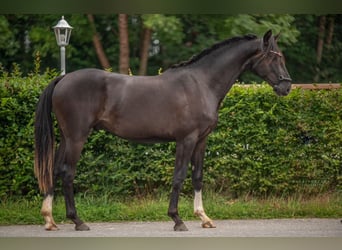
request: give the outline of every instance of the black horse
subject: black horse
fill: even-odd
[[[57,226],[52,216],[52,204],[56,179],[61,177],[66,206],[66,216],[74,222],[76,230],[89,230],[88,226],[78,217],[75,207],[73,185],[76,166],[87,138],[93,129],[103,129],[123,138],[138,142],[176,142],[176,155],[172,190],[168,213],[175,223],[174,230],[179,231],[187,230],[178,213],[178,201],[183,181],[186,177],[188,165],[192,164],[192,181],[195,192],[194,205],[194,212],[201,218],[203,227],[208,228],[216,227],[205,213],[202,203],[202,188],[203,164],[207,137],[217,124],[219,105],[240,74],[246,70],[250,70],[268,82],[279,96],[286,96],[291,90],[291,79],[285,66],[284,58],[277,45],[278,36],[273,36],[270,30],[261,38],[251,35],[231,38],[216,44],[187,61],[174,66],[157,76],[129,76],[96,69],[83,69],[58,77],[51,82],[42,94],[36,109],[35,126],[35,173],[41,190],[45,195],[41,211],[46,223],[44,227],[48,230],[58,230]],[[53,111],[57,120],[61,136],[60,143],[55,155],[55,146],[51,112]]]

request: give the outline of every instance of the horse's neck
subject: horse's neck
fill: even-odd
[[[254,39],[256,40],[246,41],[242,44],[237,45],[226,48],[222,48],[218,51],[207,57],[213,57],[206,60],[203,60],[203,64],[198,64],[197,68],[200,76],[206,83],[213,92],[220,102],[226,95],[241,73],[242,73],[246,70],[246,66],[253,55],[255,55],[260,45],[260,39]]]

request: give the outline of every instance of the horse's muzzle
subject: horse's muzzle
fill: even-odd
[[[284,79],[281,79],[278,84],[274,85],[273,88],[277,95],[282,96],[286,96],[290,93],[291,89],[291,80],[290,78],[286,79],[288,78]]]

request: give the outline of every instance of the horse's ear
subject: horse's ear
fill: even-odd
[[[266,49],[267,49],[270,44],[270,39],[272,35],[272,30],[268,30],[264,35],[263,38],[263,48]]]
[[[275,41],[278,42],[279,38],[281,33],[279,32],[278,34],[274,36]]]

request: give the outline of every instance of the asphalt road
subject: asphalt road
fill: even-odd
[[[342,237],[342,224],[340,219],[270,219],[268,220],[223,220],[215,221],[217,228],[207,229],[202,229],[199,221],[186,221],[185,223],[190,231],[184,232],[173,232],[173,222],[129,222],[107,223],[87,223],[91,230],[80,232],[74,230],[74,224],[58,224],[60,230],[56,231],[45,231],[43,225],[22,225],[0,226],[0,237]]]

